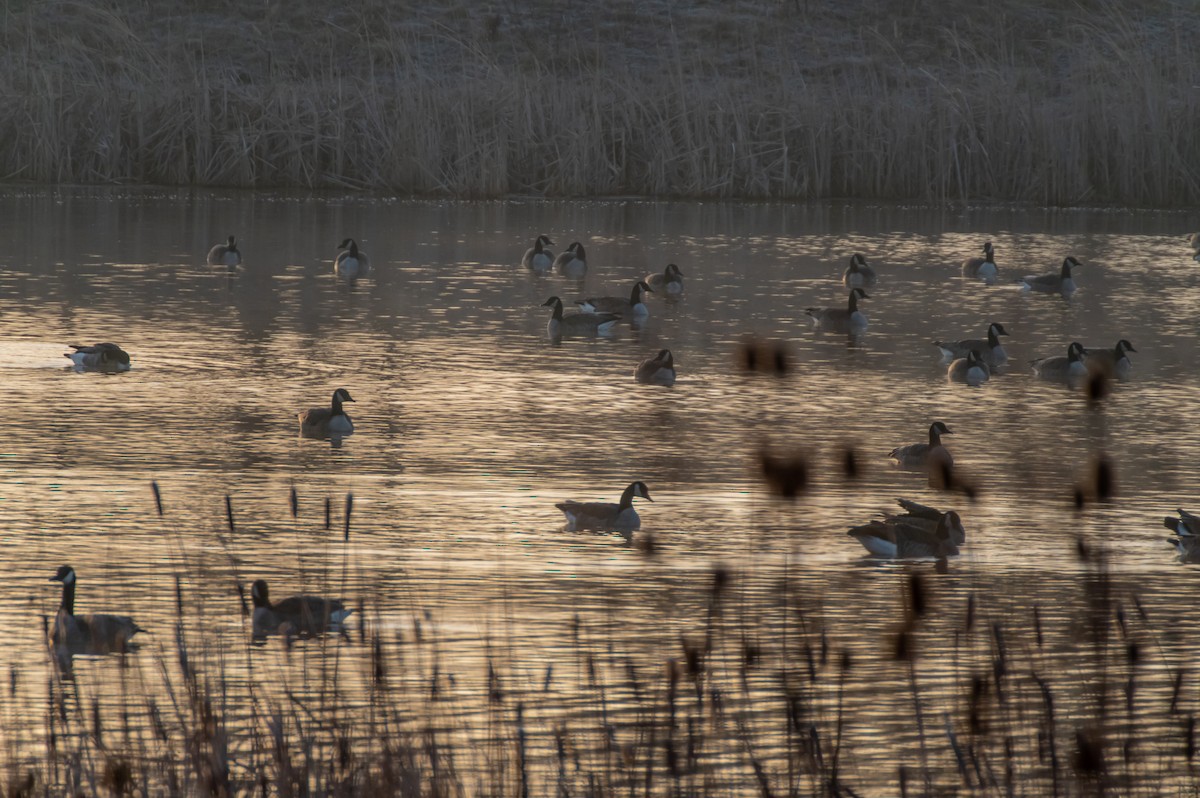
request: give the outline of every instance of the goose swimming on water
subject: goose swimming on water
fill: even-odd
[[[571,243],[566,250],[558,255],[554,262],[554,267],[558,274],[573,279],[581,279],[587,275],[587,266],[586,253],[582,244],[577,241]]]
[[[983,245],[984,257],[968,258],[961,263],[961,272],[963,277],[981,279],[989,285],[994,284],[998,278],[998,268],[994,258],[994,248],[990,240]]]
[[[525,253],[522,260],[522,265],[528,270],[538,274],[546,274],[551,270],[554,264],[554,253],[546,247],[554,243],[545,234],[538,236],[533,245]]]
[[[135,623],[131,617],[107,614],[75,615],[74,607],[77,579],[76,573],[70,565],[62,565],[50,580],[62,583],[62,599],[50,633],[50,643],[60,655],[118,653],[127,650],[131,639],[139,632],[145,631]]]
[[[1073,342],[1069,345],[1066,356],[1054,356],[1042,358],[1031,361],[1031,365],[1036,376],[1041,379],[1055,381],[1071,381],[1088,376],[1088,369],[1082,359],[1085,351],[1081,344]]]
[[[366,253],[360,250],[356,241],[351,238],[347,238],[339,245],[339,249],[334,262],[334,271],[337,276],[352,280],[369,275],[371,268],[369,259]]]
[[[858,307],[858,299],[870,299],[869,295],[861,288],[853,288],[849,294],[847,307],[806,308],[805,313],[812,318],[815,328],[831,332],[858,333],[865,331],[869,323],[867,317]]]
[[[947,378],[949,382],[964,383],[976,387],[987,381],[990,377],[990,369],[975,350],[969,350],[965,358],[959,358],[951,362],[947,370]]]
[[[843,282],[846,288],[859,288],[877,284],[877,275],[874,269],[868,263],[862,253],[854,253],[850,259],[849,264],[843,275]]]
[[[607,335],[621,317],[611,313],[577,313],[564,315],[562,301],[558,296],[552,296],[541,306],[553,308],[553,314],[547,325],[548,336],[553,339],[568,335],[581,336]]]
[[[1042,275],[1027,275],[1016,282],[1022,283],[1022,291],[1053,294],[1057,293],[1067,297],[1074,293],[1077,287],[1073,278],[1073,269],[1080,266],[1079,261],[1073,256],[1066,256],[1059,272]]]
[[[225,244],[214,245],[210,250],[207,256],[207,264],[212,265],[220,265],[232,269],[240,265],[242,260],[240,252],[237,247],[234,235],[229,235]]]
[[[71,360],[77,370],[86,371],[121,372],[129,370],[131,366],[130,355],[119,346],[113,343],[98,343],[88,346],[70,344],[69,346],[76,351],[63,355]]]
[[[673,356],[669,349],[662,349],[656,356],[642,361],[633,372],[638,383],[668,386],[674,385],[676,378]]]
[[[634,481],[623,492],[618,503],[565,501],[555,505],[566,517],[565,531],[583,530],[614,531],[629,535],[640,528],[640,518],[633,505],[633,498],[643,498],[652,502],[645,482]]]
[[[986,339],[965,339],[957,341],[933,341],[934,345],[938,347],[942,354],[943,362],[948,363],[959,358],[965,358],[970,351],[976,352],[986,365],[991,367],[1002,366],[1007,362],[1008,357],[999,340],[999,336],[1008,334],[1000,323],[994,322],[989,325]]]
[[[343,402],[355,402],[345,388],[338,388],[333,393],[330,407],[313,407],[299,413],[297,417],[300,424],[300,432],[304,437],[325,439],[332,436],[337,437],[349,435],[353,432],[353,423],[343,408]]]
[[[260,638],[275,634],[310,636],[319,634],[339,625],[352,613],[341,601],[312,595],[294,595],[274,603],[270,601],[268,584],[265,580],[259,579],[252,584],[251,594],[254,607],[252,619],[253,637]]]
[[[960,554],[955,539],[961,533],[965,539],[961,519],[956,511],[948,511],[931,527],[923,518],[911,519],[905,516],[891,516],[849,529],[847,534],[860,542],[875,557],[891,559],[908,559],[943,558]]]
[[[683,274],[677,265],[669,262],[662,273],[655,273],[647,275],[644,279],[653,292],[671,296],[680,294],[683,290]]]
[[[604,312],[609,313],[628,314],[635,318],[647,317],[649,311],[644,301],[644,293],[652,291],[649,286],[644,280],[639,280],[633,284],[629,297],[609,296],[579,300],[575,302],[584,313]]]
[[[953,458],[942,443],[940,436],[954,434],[942,421],[934,421],[928,429],[928,443],[916,443],[895,448],[889,453],[888,457],[896,461],[901,468],[925,470],[933,460],[940,465],[953,466]]]
[[[1128,380],[1132,370],[1132,363],[1127,353],[1137,351],[1127,339],[1120,339],[1113,348],[1085,348],[1084,353],[1085,364],[1092,373],[1098,371],[1110,377],[1115,377],[1122,381]]]

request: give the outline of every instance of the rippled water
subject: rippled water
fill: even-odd
[[[135,658],[169,660],[179,575],[190,620],[241,675],[246,631],[235,584],[267,577],[276,595],[319,590],[347,598],[374,626],[405,638],[438,630],[445,672],[461,696],[476,696],[488,679],[484,658],[501,651],[511,683],[536,693],[549,678],[563,681],[544,717],[595,711],[580,656],[655,673],[706,625],[710,572],[718,562],[732,569],[737,619],[764,650],[790,662],[789,637],[817,623],[831,649],[855,653],[847,735],[850,782],[893,791],[897,763],[918,763],[909,674],[889,658],[909,568],[861,566],[862,548],[843,533],[905,497],[962,511],[969,543],[943,576],[926,567],[936,609],[923,678],[965,671],[958,657],[987,657],[986,624],[1010,623],[1028,648],[1033,608],[1059,642],[1045,659],[1069,670],[1083,583],[1075,536],[1105,547],[1123,589],[1137,589],[1161,656],[1148,666],[1147,718],[1170,699],[1172,663],[1194,660],[1193,572],[1174,561],[1160,518],[1178,506],[1200,508],[1194,476],[1200,441],[1194,396],[1200,275],[1187,250],[1184,214],[669,203],[639,201],[454,203],[156,191],[8,190],[0,199],[0,371],[9,401],[0,461],[0,519],[8,571],[0,596],[18,611],[0,661],[22,675],[6,710],[17,713],[45,702],[41,616],[53,615],[59,595],[47,579],[63,561],[80,572],[79,610],[122,609],[152,632]],[[627,294],[631,281],[674,262],[685,272],[685,294],[674,302],[651,296],[649,319],[605,339],[547,339],[545,298]],[[1035,381],[1023,365],[1031,358],[1064,353],[1068,342],[1110,346],[1123,337],[1136,345],[1133,376],[1093,410],[1078,391]],[[977,501],[931,492],[921,475],[892,469],[885,453],[923,438],[935,418],[956,431],[946,444],[982,490]],[[614,500],[632,479],[648,483],[654,503],[639,503],[644,533],[629,546],[618,536],[562,532],[556,500]],[[980,389],[948,383],[932,339],[982,337],[990,320],[1004,323],[1012,366]],[[812,331],[804,307],[845,304],[841,273],[852,252],[863,251],[881,274],[864,305],[871,327],[859,340]],[[762,443],[810,457],[814,487],[793,507],[769,499],[755,471]],[[586,244],[591,271],[583,282],[531,276],[518,265],[525,248],[540,234]],[[297,437],[296,411],[328,402],[335,387],[349,389],[356,432],[339,446]],[[751,334],[786,342],[794,368],[783,380],[740,372],[737,348]],[[63,357],[66,343],[119,342],[134,359],[128,374],[75,373]],[[1070,494],[1101,450],[1117,464],[1118,498],[1080,515]],[[1006,278],[1054,271],[1067,253],[1083,262],[1073,299],[1022,294]],[[329,264],[342,238],[354,237],[374,261],[374,276],[348,286]],[[662,347],[674,351],[680,379],[672,389],[636,385],[632,367]],[[957,264],[991,238],[1004,280],[994,288],[961,279]],[[296,665],[274,644],[253,651],[243,677],[283,683]],[[76,663],[78,689],[94,696],[114,691],[111,659]],[[236,233],[246,261],[236,277],[203,264],[207,249]],[[737,741],[708,760],[740,791],[754,784]],[[950,649],[972,596],[985,631]],[[342,646],[347,662],[363,654],[353,639],[305,647],[306,663]],[[864,473],[848,484],[836,464],[844,445],[857,451]],[[959,684],[927,720],[938,734]],[[341,539],[346,494],[354,494],[349,543]],[[166,514],[157,518],[149,483],[161,486]],[[934,768],[954,770],[940,736]],[[1170,734],[1159,720],[1146,720],[1148,739]],[[225,496],[231,497],[235,530],[227,530]],[[288,509],[293,486],[300,501],[297,520]],[[774,711],[747,698],[748,713]],[[532,732],[549,741],[550,720]]]

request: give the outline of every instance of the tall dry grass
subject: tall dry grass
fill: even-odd
[[[954,0],[899,5],[876,0],[827,5],[766,0],[586,4],[569,0],[414,7],[371,0],[336,8],[307,3],[223,4],[204,12],[186,4],[113,2],[100,6],[59,0],[7,5],[0,40],[0,179],[43,182],[130,182],[258,187],[347,187],[454,196],[647,194],[692,197],[799,198],[835,197],[1163,205],[1200,203],[1199,49],[1194,43],[1200,9],[1181,0],[1131,5],[1099,0],[1053,6],[1020,0],[985,7]]]

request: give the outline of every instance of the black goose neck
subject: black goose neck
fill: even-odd
[[[66,614],[73,615],[76,585],[74,581],[63,581],[62,599],[60,607]]]

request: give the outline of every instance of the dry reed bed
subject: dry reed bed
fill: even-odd
[[[219,581],[235,586],[242,577],[226,543],[237,536],[232,506],[227,504],[228,533],[175,583],[175,628],[161,629],[138,651],[88,664],[78,676],[67,667],[39,685],[14,668],[0,702],[7,737],[0,761],[6,795],[562,795],[750,794],[783,795],[950,794],[1194,794],[1200,787],[1195,765],[1195,697],[1191,642],[1145,610],[1135,590],[1113,578],[1103,552],[1078,539],[1078,563],[1060,577],[1069,593],[1062,606],[1016,612],[1002,580],[993,591],[925,564],[874,573],[871,581],[895,592],[887,618],[839,635],[824,620],[823,583],[804,581],[802,570],[784,563],[743,573],[717,567],[657,640],[631,640],[618,634],[621,617],[575,618],[553,656],[523,663],[511,641],[473,638],[475,673],[464,672],[461,643],[438,630],[437,619],[415,608],[404,630],[362,602],[347,635],[251,646],[246,627],[234,642],[214,635],[204,593]],[[351,536],[348,502],[341,532],[327,531],[334,570],[355,567],[337,552]],[[325,527],[337,526],[336,509],[326,502]]]
[[[950,0],[903,10],[871,0],[828,8],[780,2],[591,5],[547,2],[520,5],[440,6],[422,12],[370,2],[337,11],[301,4],[225,8],[211,15],[118,3],[105,10],[68,2],[34,4],[7,13],[0,59],[0,179],[42,182],[125,182],[260,187],[349,187],[452,196],[641,194],[691,197],[995,199],[1045,203],[1195,204],[1200,201],[1199,49],[1189,34],[1200,22],[1200,8],[1162,0],[1137,8],[1095,1],[1052,11],[1023,0],[984,9]]]

